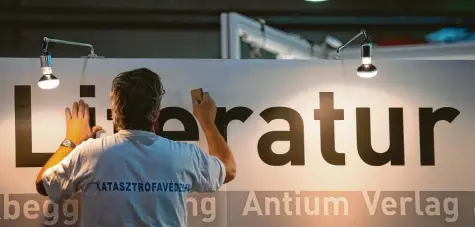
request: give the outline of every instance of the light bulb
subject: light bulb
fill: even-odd
[[[372,63],[371,58],[372,52],[372,48],[371,44],[368,39],[362,44],[361,49],[361,51],[362,65],[357,68],[357,75],[363,78],[371,78],[377,75],[377,69]]]
[[[377,69],[374,65],[370,64],[362,64],[362,65],[358,67],[357,71],[357,75],[363,78],[371,78],[377,75]]]
[[[367,65],[371,64],[371,57],[362,57],[362,64]]]
[[[42,71],[42,76],[38,82],[38,86],[42,89],[53,89],[59,86],[59,79],[55,76],[52,73],[52,58],[50,53],[48,52],[42,52],[40,56],[40,63]]]
[[[47,74],[49,75],[43,75],[38,82],[38,86],[42,89],[47,89],[45,90],[53,89],[57,87],[58,87],[60,82],[58,78],[51,74]]]

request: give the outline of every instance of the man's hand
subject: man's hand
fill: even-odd
[[[68,108],[65,109],[65,114],[67,127],[66,134],[66,138],[72,141],[75,145],[79,145],[84,141],[92,137],[99,131],[102,129],[100,126],[95,126],[91,129],[89,122],[89,107],[82,99],[78,102],[74,102],[72,107],[72,111]],[[45,196],[47,195],[43,182],[43,175],[46,170],[56,165],[71,153],[73,149],[69,147],[64,147],[60,146],[56,151],[45,164],[38,174],[36,180],[36,185],[37,191],[41,194]]]
[[[68,108],[65,109],[65,114],[67,127],[66,134],[66,139],[70,140],[77,145],[81,144],[84,141],[92,137],[99,131],[103,129],[99,126],[95,126],[91,128],[89,121],[89,106],[82,99],[78,102],[74,102],[72,107],[72,111]]]
[[[201,102],[193,97],[193,113],[199,122],[203,130],[207,140],[208,144],[208,151],[210,155],[218,158],[224,164],[226,173],[224,183],[228,183],[234,179],[236,175],[236,165],[233,154],[227,143],[219,131],[215,124],[215,120],[217,111],[216,105],[212,98],[209,95],[209,93],[205,92]]]
[[[209,126],[214,125],[217,111],[216,105],[213,99],[210,97],[208,92],[204,92],[206,93],[203,93],[203,99],[200,103],[199,100],[193,99],[193,113],[199,122],[202,126]]]

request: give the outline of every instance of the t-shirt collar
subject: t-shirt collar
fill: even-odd
[[[125,136],[130,136],[147,135],[153,135],[155,136],[156,134],[152,132],[148,131],[138,130],[121,130],[117,132],[117,134]]]

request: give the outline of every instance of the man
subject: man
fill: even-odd
[[[155,134],[160,110],[160,105],[164,92],[160,77],[148,69],[141,68],[119,74],[113,81],[110,96],[114,123],[119,131],[114,135],[92,140],[93,135],[102,129],[98,126],[90,127],[88,105],[81,100],[73,104],[72,109],[67,108],[65,112],[67,128],[65,140],[39,173],[36,182],[38,192],[57,202],[68,199],[76,192],[82,192],[83,203],[82,222],[85,227],[104,226],[187,226],[186,198],[189,192],[208,192],[217,191],[222,185],[234,179],[236,172],[235,161],[230,149],[214,124],[216,113],[216,105],[208,93],[204,93],[202,100],[193,100],[193,112],[205,134],[208,144],[209,154],[204,152],[196,145],[168,140]]]

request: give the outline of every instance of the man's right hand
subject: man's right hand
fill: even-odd
[[[214,101],[210,96],[208,92],[204,92],[206,93],[203,93],[203,98],[200,103],[200,100],[193,99],[193,113],[199,122],[202,126],[203,127],[211,126],[214,125],[217,111],[216,105]]]

